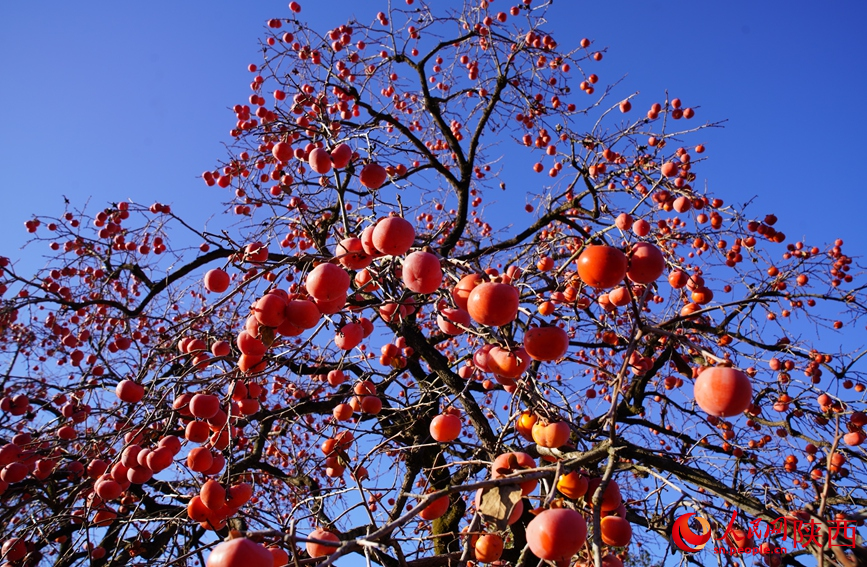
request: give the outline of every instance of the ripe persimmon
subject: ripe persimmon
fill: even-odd
[[[577,269],[579,277],[585,284],[595,288],[608,288],[613,287],[622,281],[626,274],[628,266],[628,260],[625,254],[617,248],[605,245],[589,245],[582,252],[577,261]]]
[[[722,417],[730,417],[738,415],[744,412],[752,402],[752,387],[750,379],[740,370],[727,367],[710,367],[703,370],[695,380],[694,391],[694,397],[700,408],[711,416]]]
[[[526,539],[530,549],[534,555],[542,559],[559,563],[566,563],[583,547],[586,539],[587,531],[586,521],[580,513],[574,510],[566,508],[544,510],[528,523],[526,530]]]

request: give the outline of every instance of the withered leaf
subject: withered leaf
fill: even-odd
[[[522,492],[520,486],[514,485],[505,485],[483,489],[482,494],[480,499],[479,512],[485,519],[494,521],[497,525],[498,529],[502,530],[506,528],[508,519],[521,498]]]
[[[276,338],[276,333],[275,329],[269,327],[261,326],[259,328],[259,338],[267,348],[272,345]]]

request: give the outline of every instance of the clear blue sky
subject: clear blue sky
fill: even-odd
[[[60,215],[65,195],[78,207],[90,199],[89,211],[129,197],[140,203],[164,202],[197,227],[218,210],[224,194],[205,186],[198,176],[221,158],[235,117],[228,109],[249,96],[247,64],[261,60],[257,47],[267,18],[288,16],[287,2],[271,0],[240,2],[192,0],[132,3],[101,0],[66,2],[32,0],[0,3],[0,106],[4,115],[0,137],[0,193],[6,200],[0,211],[0,255],[19,258],[27,235],[22,224],[34,213]],[[626,77],[615,91],[615,101],[639,90],[637,110],[664,99],[665,90],[697,109],[696,121],[728,119],[725,129],[707,131],[689,143],[705,142],[710,160],[701,166],[696,188],[704,185],[728,202],[754,202],[750,209],[757,218],[774,211],[781,219],[777,227],[793,241],[803,237],[816,246],[842,236],[847,254],[861,256],[867,245],[863,229],[865,180],[860,174],[867,115],[860,107],[867,90],[864,63],[867,59],[867,5],[863,2],[681,2],[556,0],[552,28],[562,46],[588,37],[609,50],[596,70],[604,83]],[[369,22],[386,1],[306,1],[300,16],[322,32],[345,22],[350,14]],[[512,4],[497,0],[504,10]]]
[[[5,112],[0,137],[0,191],[8,203],[0,209],[0,254],[15,257],[26,236],[22,223],[33,213],[60,214],[63,194],[79,206],[89,197],[94,208],[125,198],[172,203],[174,210],[200,224],[223,196],[201,183],[197,176],[216,163],[235,117],[227,109],[249,96],[247,64],[261,59],[256,50],[266,19],[288,15],[287,3],[270,0],[243,2],[187,0],[183,2],[5,2],[0,9],[0,107]],[[814,244],[842,236],[849,254],[857,254],[867,242],[860,225],[865,182],[858,172],[867,117],[859,108],[865,91],[867,5],[861,2],[816,3],[807,1],[746,3],[596,2],[556,0],[553,25],[561,45],[588,36],[609,49],[597,72],[603,82],[627,75],[614,96],[640,91],[636,109],[664,98],[664,89],[698,109],[697,120],[729,119],[725,128],[703,135],[711,160],[701,166],[698,188],[704,183],[725,200],[744,202],[754,197],[756,217],[772,211],[782,218],[779,228],[795,239],[806,234]],[[335,0],[327,3],[303,2],[301,16],[323,31],[344,22],[349,14],[369,21],[386,2]]]

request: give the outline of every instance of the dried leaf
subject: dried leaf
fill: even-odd
[[[521,499],[522,493],[520,486],[513,485],[509,486],[504,485],[483,490],[480,500],[479,513],[488,520],[494,521],[497,525],[498,529],[502,530],[506,528],[508,520],[515,507]]]
[[[276,330],[269,327],[259,326],[259,338],[263,343],[266,347],[270,347],[276,339]]]

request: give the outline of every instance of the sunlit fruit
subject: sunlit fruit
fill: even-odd
[[[125,379],[118,383],[115,391],[117,396],[121,401],[134,404],[139,402],[144,398],[145,391],[143,386],[129,379]]]
[[[395,255],[401,255],[405,253],[410,249],[414,242],[415,236],[415,231],[413,225],[408,221],[400,217],[395,216],[383,219],[378,222],[372,232],[372,242],[376,249],[384,254]]]
[[[373,190],[379,189],[385,182],[387,178],[387,173],[385,168],[375,163],[370,163],[363,167],[359,177],[361,184],[367,188]]]
[[[329,263],[322,263],[314,268],[308,275],[306,281],[307,292],[317,300],[324,301],[331,301],[345,297],[347,291],[350,285],[350,278],[347,272],[339,266]]]
[[[340,539],[333,533],[322,528],[318,528],[309,534],[309,538],[319,540],[330,542],[334,542],[334,544],[311,542],[309,541],[305,543],[307,553],[311,557],[320,557],[329,555],[335,551],[339,546]]]
[[[210,553],[206,562],[206,567],[273,567],[273,558],[270,552],[262,545],[246,538],[236,538],[218,544]]]
[[[562,358],[568,350],[569,346],[569,339],[566,331],[556,326],[542,326],[528,329],[524,334],[523,345],[528,355],[535,360],[542,361],[553,361]]]
[[[536,461],[529,454],[522,452],[511,452],[502,454],[495,458],[491,466],[491,478],[495,479],[518,473],[522,470],[536,468]],[[518,483],[522,490],[522,495],[527,496],[534,490],[538,483],[537,479],[533,479]]]
[[[658,247],[652,244],[644,242],[639,242],[632,246],[629,255],[629,264],[627,275],[631,281],[640,284],[648,284],[657,280],[662,274],[666,267],[664,257]]]
[[[576,471],[572,471],[567,474],[560,476],[557,483],[557,488],[566,498],[577,499],[583,497],[587,492],[589,483],[587,477]]]
[[[327,150],[320,148],[315,148],[310,153],[308,157],[308,162],[312,170],[320,174],[326,174],[331,171],[332,167],[331,158]]]
[[[207,290],[214,293],[222,293],[226,291],[230,284],[230,277],[224,270],[218,268],[207,271],[204,277],[204,285]]]
[[[564,421],[548,422],[544,422],[540,420],[535,423],[532,428],[532,435],[533,439],[538,445],[548,448],[557,448],[563,445],[568,441],[571,431],[568,423]]]
[[[540,513],[526,526],[526,539],[532,553],[541,559],[558,562],[568,562],[584,545],[587,533],[587,526],[584,517],[576,511],[568,508],[546,509]]]
[[[600,523],[602,540],[607,545],[617,547],[624,547],[628,545],[631,540],[632,534],[631,524],[625,519],[615,515],[613,516],[606,516],[602,518]]]
[[[628,260],[625,254],[620,250],[611,246],[601,245],[590,245],[585,248],[578,258],[578,275],[585,284],[595,288],[611,288],[622,282],[627,271],[628,265]]]
[[[438,442],[449,442],[455,440],[460,436],[461,428],[461,421],[458,416],[451,414],[442,414],[434,417],[430,424],[429,428],[431,436]]]
[[[420,251],[416,251],[408,255],[403,262],[402,271],[402,278],[405,286],[410,290],[416,293],[425,294],[429,294],[435,292],[441,284],[443,279],[443,272],[441,267],[439,258],[432,253]]]
[[[482,325],[495,326],[502,326],[514,321],[517,315],[519,304],[519,294],[517,288],[509,284],[492,282],[486,282],[474,287],[470,293],[467,302],[467,310],[474,321]]]
[[[752,387],[751,382],[744,372],[734,368],[724,367],[710,367],[704,369],[695,380],[694,391],[694,399],[701,409],[710,415],[718,417],[732,417],[742,413],[752,404]]]
[[[339,169],[345,168],[349,163],[352,157],[352,150],[350,146],[344,143],[342,143],[335,147],[331,152],[330,157],[333,167]]]

